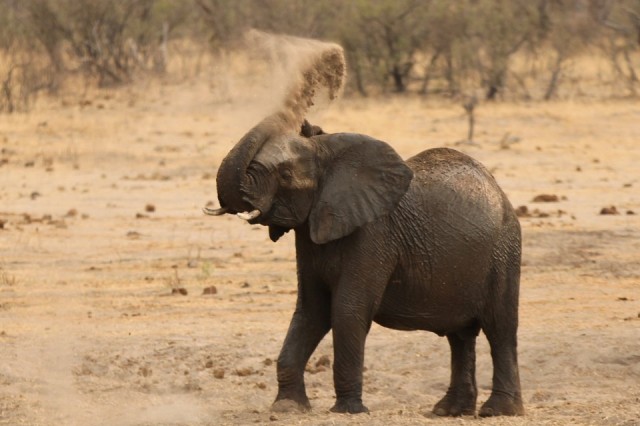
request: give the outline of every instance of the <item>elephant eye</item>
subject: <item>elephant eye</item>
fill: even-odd
[[[293,174],[291,170],[287,168],[282,168],[284,169],[280,169],[279,173],[283,180],[289,182],[292,180],[293,176]]]

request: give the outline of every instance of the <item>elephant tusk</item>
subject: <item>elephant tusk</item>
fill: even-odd
[[[260,210],[256,209],[250,212],[243,212],[237,213],[237,216],[242,219],[248,221],[252,220],[256,218],[261,214]]]
[[[223,207],[216,209],[211,209],[207,207],[203,207],[203,213],[207,215],[218,216],[222,215],[228,212],[228,208]]]

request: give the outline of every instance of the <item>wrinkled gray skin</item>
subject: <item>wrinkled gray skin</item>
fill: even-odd
[[[524,414],[517,361],[518,300],[522,234],[512,207],[490,173],[474,159],[451,149],[431,149],[403,161],[388,144],[360,134],[323,134],[315,125],[290,132],[276,114],[253,128],[226,157],[219,170],[217,183],[220,204],[229,214],[259,209],[260,216],[249,221],[267,226],[273,242],[293,228],[297,253],[298,297],[290,327],[277,362],[278,392],[272,410],[310,410],[303,377],[307,361],[323,337],[332,330],[334,346],[334,383],[337,400],[331,411],[355,413],[368,412],[361,399],[365,340],[372,322],[397,330],[429,330],[447,338],[451,348],[451,381],[446,395],[434,406],[434,413],[445,416],[474,415],[478,390],[475,378],[475,340],[482,329],[490,343],[494,369],[492,393],[479,412],[481,416]]]

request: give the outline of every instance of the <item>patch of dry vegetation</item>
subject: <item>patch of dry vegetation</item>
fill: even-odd
[[[242,36],[251,28],[276,34],[328,40],[343,46],[351,76],[347,92],[364,95],[396,92],[453,98],[474,96],[480,99],[544,99],[586,97],[636,96],[640,85],[637,68],[640,63],[639,27],[640,5],[634,0],[572,0],[560,2],[519,0],[507,2],[500,0],[465,0],[453,3],[446,0],[382,0],[371,2],[315,1],[311,0],[260,2],[249,1],[189,0],[182,2],[162,0],[127,1],[112,3],[95,0],[26,0],[0,4],[0,112],[28,111],[39,91],[57,95],[76,88],[121,86],[153,78],[171,81],[189,79],[206,71],[221,88],[218,98],[227,100],[236,88],[231,84],[224,85],[228,67],[246,47]],[[243,60],[256,72],[255,57]],[[281,58],[273,57],[270,63],[277,64]]]

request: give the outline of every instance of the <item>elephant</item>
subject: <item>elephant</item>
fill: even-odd
[[[336,400],[332,412],[356,414],[369,411],[362,400],[365,341],[373,321],[385,327],[398,330],[427,330],[447,338],[451,352],[451,378],[447,392],[435,405],[432,412],[443,417],[476,414],[475,343],[481,329],[490,343],[493,367],[492,392],[479,411],[479,416],[524,415],[517,357],[518,306],[521,256],[521,226],[507,197],[484,166],[467,155],[449,148],[430,148],[404,161],[389,144],[366,135],[351,133],[327,133],[307,122],[294,124],[286,114],[273,113],[251,129],[222,160],[217,175],[218,209],[204,208],[207,215],[234,214],[252,224],[265,225],[273,242],[290,230],[294,230],[298,287],[296,307],[277,364],[278,393],[271,409],[275,411],[306,411],[311,409],[304,382],[304,368],[320,341],[331,331],[334,345],[333,376]]]

